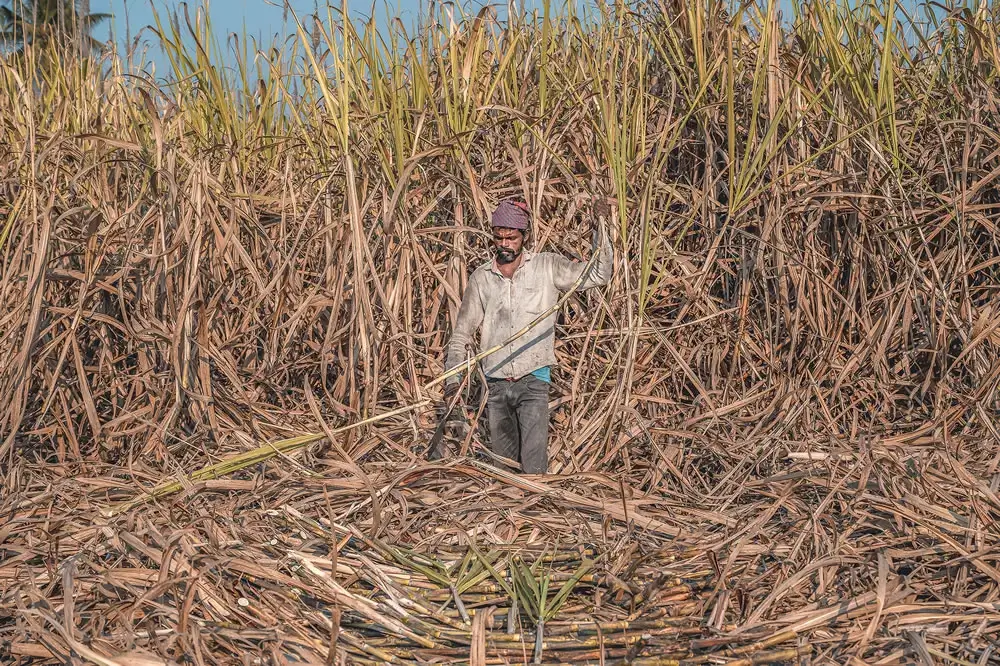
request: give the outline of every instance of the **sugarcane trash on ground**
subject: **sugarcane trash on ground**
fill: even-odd
[[[242,654],[277,663],[321,663],[330,656],[352,663],[744,664],[801,662],[869,647],[883,663],[909,663],[915,649],[937,656],[945,643],[991,659],[999,618],[994,567],[959,545],[972,519],[968,506],[993,503],[991,490],[961,482],[974,460],[947,460],[927,446],[912,448],[909,459],[923,471],[920,480],[897,474],[898,449],[880,447],[842,458],[842,467],[796,455],[783,459],[770,478],[757,479],[745,491],[757,499],[721,513],[686,499],[643,494],[636,486],[648,471],[635,468],[628,484],[594,473],[530,478],[479,461],[454,459],[445,465],[370,465],[352,474],[334,456],[285,469],[278,463],[256,475],[203,481],[112,517],[89,519],[72,507],[101,506],[107,497],[126,498],[129,486],[110,469],[98,476],[73,474],[65,465],[31,469],[31,493],[6,499],[1,581],[6,659],[65,659],[89,649],[110,663],[170,663],[162,654]],[[956,610],[933,592],[954,579],[956,566],[983,595]],[[808,561],[823,539],[848,536],[854,541],[845,555]],[[954,503],[930,504],[913,493],[918,484],[929,484]],[[61,564],[56,569],[43,565],[49,555]]]

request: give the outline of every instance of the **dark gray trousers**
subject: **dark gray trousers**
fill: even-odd
[[[488,379],[488,416],[490,428],[490,448],[495,454],[520,462],[523,473],[544,475],[547,471],[547,446],[549,413],[548,404],[549,384],[530,374],[515,381]]]

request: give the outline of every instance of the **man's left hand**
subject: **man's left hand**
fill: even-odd
[[[607,227],[610,221],[611,215],[611,208],[606,199],[602,198],[594,201],[592,205],[592,249],[595,250],[602,246],[607,237]]]

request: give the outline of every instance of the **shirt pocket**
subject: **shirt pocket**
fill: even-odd
[[[519,290],[518,297],[519,303],[514,303],[515,307],[519,306],[522,311],[531,315],[533,318],[547,310],[550,304],[547,303],[546,296],[544,288],[537,286],[524,287]]]

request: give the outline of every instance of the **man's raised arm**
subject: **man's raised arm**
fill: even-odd
[[[592,252],[597,252],[597,257],[587,276],[583,280],[579,288],[581,290],[605,285],[610,282],[614,268],[613,251],[607,228],[606,214],[595,215],[593,223],[595,227],[594,238],[592,242]],[[589,263],[578,262],[559,256],[554,259],[552,271],[554,283],[559,291],[567,291],[574,285]]]

